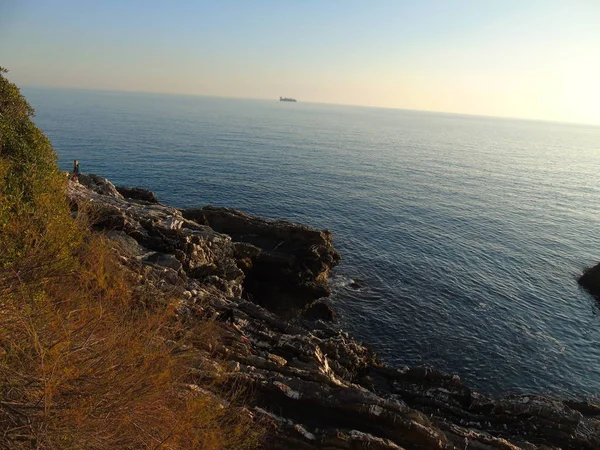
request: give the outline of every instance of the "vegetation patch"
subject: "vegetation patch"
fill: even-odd
[[[173,309],[177,299],[139,284],[139,274],[124,267],[110,244],[100,235],[93,232],[87,221],[73,217],[65,196],[66,177],[58,168],[50,142],[31,120],[33,112],[15,85],[8,81],[0,70],[0,448],[81,449],[147,448],[158,449],[189,449],[254,448],[260,442],[261,432],[248,412],[223,399],[231,396],[226,392],[212,393],[214,386],[190,388],[190,361],[195,357],[186,342],[191,334],[217,340],[212,325],[194,324],[194,333],[190,333],[190,324],[182,324]]]

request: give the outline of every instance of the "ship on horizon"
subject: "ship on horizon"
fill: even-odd
[[[282,102],[282,101],[285,102],[297,102],[297,100],[293,98],[289,98],[283,97],[280,96],[279,101]]]

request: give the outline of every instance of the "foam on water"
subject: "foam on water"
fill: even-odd
[[[483,392],[550,392],[565,395],[596,395],[600,382],[600,309],[595,300],[577,286],[576,278],[583,268],[600,260],[600,188],[596,179],[600,162],[600,128],[379,109],[231,99],[38,89],[24,89],[38,113],[36,121],[52,140],[65,170],[73,159],[80,159],[83,171],[105,175],[115,183],[150,188],[164,201],[177,206],[221,205],[272,218],[283,218],[333,230],[343,260],[332,280],[335,290],[332,300],[341,317],[341,325],[372,345],[386,359],[399,365],[431,364],[456,373]],[[361,288],[353,289],[351,280],[357,280]]]

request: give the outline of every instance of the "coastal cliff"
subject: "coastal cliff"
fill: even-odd
[[[117,187],[102,177],[81,174],[78,182],[68,181],[67,192],[73,214],[85,211],[94,228],[112,241],[124,267],[138,275],[139,283],[150,283],[177,299],[177,314],[182,321],[213,322],[219,326],[218,339],[197,339],[190,362],[196,383],[189,383],[190,389],[205,389],[215,383],[247,392],[239,407],[268,430],[264,446],[273,449],[504,449],[600,449],[600,406],[586,402],[564,401],[533,395],[512,395],[493,399],[469,389],[458,376],[427,367],[394,368],[379,360],[370,349],[330,323],[333,313],[320,299],[329,295],[328,276],[341,259],[333,246],[332,233],[284,221],[269,221],[225,208],[208,207],[182,210],[161,204],[151,192],[140,189]],[[218,370],[208,370],[219,361]],[[218,389],[210,394],[219,397]]]

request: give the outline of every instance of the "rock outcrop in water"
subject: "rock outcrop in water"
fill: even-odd
[[[205,225],[218,232],[230,236],[238,251],[240,257],[249,259],[241,265],[245,268],[244,291],[260,304],[283,315],[288,316],[312,303],[319,298],[328,296],[330,292],[328,281],[331,270],[339,261],[339,256],[333,247],[331,232],[314,230],[308,227],[283,221],[267,221],[230,209],[207,206],[201,209],[186,209],[181,212],[185,218]]]
[[[478,449],[600,449],[600,406],[585,402],[564,401],[532,395],[519,395],[491,398],[473,391],[456,376],[430,368],[393,368],[380,361],[373,352],[344,332],[313,318],[329,315],[323,307],[313,306],[317,299],[329,294],[327,277],[340,258],[333,248],[331,233],[281,221],[271,222],[228,209],[207,207],[200,209],[181,210],[160,204],[151,196],[120,188],[99,177],[81,175],[79,183],[70,182],[68,192],[74,211],[84,209],[91,212],[96,228],[117,242],[124,264],[145,275],[145,282],[156,283],[180,298],[179,314],[205,320],[224,312],[234,315],[236,326],[223,325],[223,337],[208,349],[199,342],[194,365],[198,382],[216,377],[215,372],[201,369],[213,365],[215,356],[226,362],[229,384],[247,386],[254,395],[245,406],[250,413],[269,424],[270,432],[265,447],[273,449]]]
[[[600,263],[587,269],[584,272],[578,279],[578,283],[589,291],[593,295],[600,298]]]

